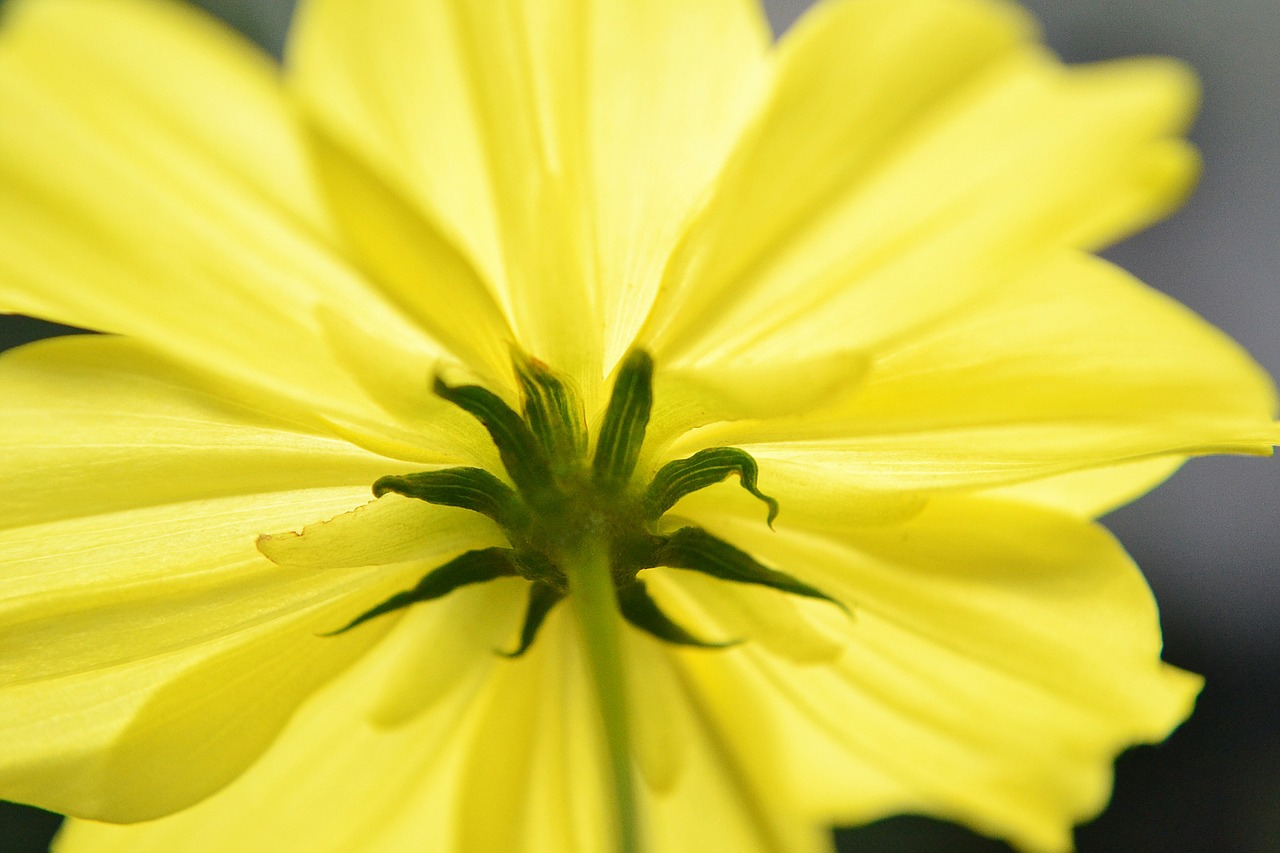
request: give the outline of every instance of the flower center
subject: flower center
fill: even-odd
[[[519,646],[507,655],[518,656],[528,650],[547,615],[571,591],[564,567],[585,539],[608,542],[610,571],[621,613],[632,625],[662,640],[680,645],[720,647],[728,644],[703,641],[669,618],[648,593],[641,572],[660,566],[698,571],[723,580],[766,586],[789,593],[843,604],[789,575],[767,567],[739,549],[696,526],[685,526],[666,534],[658,533],[659,521],[683,496],[737,475],[743,488],[767,505],[770,526],[779,511],[778,502],[758,490],[756,460],[739,448],[714,447],[664,465],[644,488],[633,480],[653,405],[653,361],[647,353],[636,349],[621,364],[591,456],[583,405],[571,382],[538,361],[517,353],[515,361],[523,408],[518,414],[497,395],[478,385],[451,386],[437,378],[434,392],[476,418],[493,440],[512,486],[482,468],[462,467],[380,478],[372,488],[378,498],[390,492],[432,503],[480,512],[498,523],[509,545],[469,551],[428,573],[415,587],[395,595],[352,620],[339,634],[375,617],[445,595],[463,586],[516,575],[531,582]]]

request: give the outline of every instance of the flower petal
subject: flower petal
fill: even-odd
[[[774,463],[828,479],[836,469],[848,489],[927,490],[1007,484],[1164,455],[1180,456],[1216,452],[1268,454],[1275,437],[1275,389],[1266,374],[1234,343],[1187,310],[1101,260],[1067,254],[995,289],[936,327],[883,352],[859,396],[841,410],[794,419],[708,427],[690,436],[700,445],[734,444],[753,454],[760,466],[762,489]],[[677,442],[672,453],[691,449]]]
[[[318,637],[380,601],[425,571],[429,564],[354,571],[302,572],[274,567],[252,549],[256,533],[327,515],[359,498],[348,487],[194,502],[9,530],[0,535],[0,552],[6,572],[3,611],[7,644],[24,652],[6,655],[0,675],[0,723],[14,736],[0,761],[0,789],[4,796],[77,815],[115,821],[149,820],[189,806],[234,780],[272,741],[300,701],[370,647],[394,621],[344,637]],[[458,532],[434,541],[442,553],[465,537]]]
[[[366,500],[377,477],[404,471],[404,464],[382,458],[273,413],[274,400],[252,397],[157,357],[136,341],[103,336],[75,336],[42,341],[0,355],[0,397],[4,402],[4,417],[0,419],[0,442],[7,464],[0,469],[0,489],[6,497],[0,528],[194,499],[325,486],[350,486]]]
[[[806,602],[775,590],[715,580],[694,572],[656,569],[646,572],[645,577],[654,587],[660,602],[664,604],[674,595],[677,604],[669,605],[672,611],[695,612],[698,623],[716,625],[715,638],[728,638],[730,645],[744,642],[757,643],[774,654],[800,664],[831,663],[843,653],[845,633],[825,630],[820,622],[808,617]],[[851,612],[846,618],[855,618]]]
[[[444,372],[466,376],[465,381],[502,386],[491,377],[480,378],[451,360],[443,361],[426,340],[414,342],[389,338],[381,329],[367,327],[330,306],[322,306],[315,314],[332,355],[383,413],[362,417],[327,417],[322,419],[331,430],[357,445],[389,457],[428,463],[446,463],[464,460],[489,468],[500,464],[491,440],[470,416],[432,391],[434,379]]]
[[[385,643],[377,661],[382,668],[381,681],[372,695],[376,698],[367,716],[376,727],[391,728],[401,726],[447,703],[461,690],[475,698],[496,669],[507,659],[496,651],[508,647],[520,623],[528,584],[517,580],[498,580],[488,584],[463,588],[447,597],[410,610]]]
[[[806,529],[823,529],[898,523],[918,513],[927,502],[927,493],[910,490],[893,490],[869,487],[859,482],[842,466],[813,464],[805,456],[797,454],[798,462],[771,457],[760,469],[760,490],[777,500],[780,509],[775,524]],[[684,518],[696,516],[701,511],[723,505],[747,515],[753,505],[758,523],[767,524],[766,512],[758,500],[733,482],[723,482],[684,496],[662,521],[667,526],[679,526]]]
[[[9,734],[0,764],[2,796],[81,816],[122,821],[150,819],[183,808],[222,787],[256,758],[306,695],[339,671],[380,635],[330,640],[314,636],[394,590],[404,577],[384,578],[371,571],[310,574],[280,570],[253,551],[253,538],[264,526],[277,528],[331,513],[357,499],[354,488],[338,488],[179,503],[9,529],[0,534],[0,562],[4,567],[5,654],[0,679],[0,723]]]
[[[1160,663],[1160,635],[1151,593],[1121,547],[1101,528],[1068,515],[989,498],[936,498],[918,517],[901,526],[811,535],[766,531],[744,518],[706,515],[698,521],[771,563],[835,592],[854,607],[857,619],[827,622],[831,630],[843,625],[847,651],[837,666],[796,666],[748,644],[729,654],[740,655],[779,715],[781,736],[797,738],[783,753],[794,758],[794,777],[803,801],[819,806],[835,819],[864,821],[892,811],[915,810],[965,822],[980,831],[1005,837],[1028,851],[1068,851],[1071,827],[1104,807],[1110,789],[1109,762],[1130,743],[1158,740],[1189,713],[1201,679]]]
[[[658,359],[790,355],[840,347],[867,348],[940,317],[970,295],[1017,272],[1044,251],[1105,243],[1167,211],[1183,197],[1197,162],[1184,146],[1164,139],[1184,128],[1196,91],[1189,73],[1175,63],[1147,59],[1067,70],[1032,42],[1029,22],[1013,4],[975,0],[871,0],[820,4],[783,39],[778,51],[778,74],[768,106],[735,153],[712,200],[674,257],[643,339]]]
[[[1161,456],[1118,465],[1092,468],[1047,478],[1018,483],[989,490],[985,493],[992,496],[1077,514],[1086,518],[1096,518],[1145,494],[1173,475],[1187,461],[1183,456]]]
[[[0,392],[7,403],[0,438],[12,463],[0,477],[9,500],[0,528],[1,602],[8,654],[0,655],[0,723],[13,736],[0,756],[0,788],[5,796],[76,814],[119,820],[148,819],[186,806],[226,784],[262,751],[302,699],[381,635],[378,629],[354,640],[316,637],[376,603],[425,570],[302,572],[274,567],[252,547],[256,536],[328,518],[369,500],[371,482],[401,466],[271,413],[273,407],[157,357],[138,341],[95,336],[45,340],[0,357]],[[441,551],[472,545],[475,528],[451,522],[431,543]]]
[[[454,691],[434,708],[402,726],[388,730],[369,725],[370,698],[384,690],[385,668],[397,650],[381,644],[343,676],[323,688],[302,708],[263,757],[231,785],[198,805],[157,821],[125,826],[86,821],[69,821],[55,844],[55,850],[144,853],[178,850],[199,851],[302,849],[320,852],[359,849],[448,849],[456,823],[452,790],[470,727],[466,713],[477,699],[475,690]],[[483,678],[480,684],[486,688],[493,678]]]
[[[609,849],[612,832],[607,820],[611,809],[602,730],[573,621],[567,617],[568,607],[553,611],[531,652],[534,665],[507,667],[498,672],[487,701],[475,714],[477,727],[461,777],[455,781],[459,788],[457,850],[498,850],[531,853],[546,850],[564,850],[579,853]],[[494,820],[494,813],[508,816],[506,820]]]
[[[811,358],[777,358],[764,362],[665,367],[660,365],[655,377],[654,399],[656,404],[646,434],[643,467],[657,467],[666,461],[664,453],[670,443],[686,432],[713,423],[724,421],[794,416],[814,409],[840,404],[858,391],[871,364],[870,355],[850,350],[836,350]]]
[[[672,653],[685,701],[649,712],[682,719],[678,724],[691,732],[678,789],[650,801],[655,828],[655,849],[661,853],[695,850],[757,851],[761,853],[817,853],[833,849],[828,816],[818,815],[796,795],[798,789],[778,783],[787,776],[790,760],[785,751],[789,745],[772,711],[770,696],[754,693],[737,663],[739,652],[696,650]]]
[[[489,654],[490,637],[471,637],[487,652],[488,668],[461,690],[452,690],[390,728],[369,723],[370,699],[391,686],[387,678],[420,676],[392,665],[421,634],[399,637],[415,617],[407,617],[385,643],[317,694],[301,710],[264,758],[228,788],[190,809],[157,821],[127,827],[71,820],[54,846],[59,853],[93,850],[97,853],[165,853],[177,849],[199,853],[241,849],[303,849],[320,853],[360,850],[497,850],[532,853],[549,850],[594,853],[607,847],[601,738],[574,627],[563,610],[551,616],[537,644],[517,662]],[[681,744],[682,765],[675,791],[646,800],[652,833],[646,851],[676,853],[693,848],[751,853],[813,853],[830,848],[826,828],[798,823],[768,787],[769,732],[757,710],[736,708],[725,722],[690,697],[686,679],[677,675],[660,694],[633,697],[642,714],[666,722],[687,741]],[[477,604],[515,616],[521,596],[518,582],[472,590]],[[721,726],[743,734],[759,727],[749,756],[726,756]],[[659,656],[667,653],[643,637],[629,637],[647,644]],[[465,636],[466,625],[450,620],[446,623]],[[636,661],[644,667],[656,662],[647,654]]]
[[[311,179],[305,149],[273,64],[244,40],[183,4],[138,0],[26,0],[16,5],[0,36],[0,179],[0,308],[88,328],[138,336],[166,354],[310,407],[362,412],[363,398],[331,359],[309,309],[330,302],[397,337],[422,337],[341,258],[334,227]]]
[[[335,517],[306,525],[300,532],[274,532],[257,537],[257,549],[274,563],[285,567],[315,569],[372,566],[425,559],[459,547],[480,547],[504,541],[497,524],[476,513],[452,507],[440,506],[395,494],[389,494]]]
[[[585,75],[591,82],[586,120],[595,221],[591,224],[595,250],[593,275],[607,334],[605,364],[624,356],[648,310],[672,248],[759,99],[771,34],[755,0],[704,0],[698,3],[664,0],[637,3],[626,0],[607,0],[594,4],[592,30],[585,35],[590,54]]]
[[[752,104],[769,38],[759,7],[746,0],[711,0],[693,5],[675,0],[596,0],[584,11],[566,0],[530,0],[483,7],[457,0],[431,2],[318,0],[304,5],[289,48],[290,77],[326,131],[407,191],[427,219],[439,223],[445,239],[456,241],[499,295],[526,350],[562,370],[597,382],[626,350],[651,297],[671,246],[713,176]],[[598,389],[584,388],[590,401]]]
[[[317,128],[309,134],[317,175],[328,192],[334,214],[365,267],[408,315],[450,352],[473,367],[503,377],[509,370],[509,346],[514,337],[498,303],[466,258],[403,198],[398,188]]]
[[[689,760],[689,752],[695,732],[685,715],[671,712],[684,704],[683,688],[666,644],[639,630],[623,630],[622,637],[626,659],[630,662],[625,671],[631,745],[639,779],[659,796],[669,795],[682,777]]]

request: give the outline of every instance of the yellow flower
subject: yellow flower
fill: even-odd
[[[600,851],[639,843],[643,850],[815,851],[830,848],[824,826],[908,810],[952,818],[1032,852],[1068,850],[1071,827],[1106,804],[1113,755],[1131,743],[1159,740],[1189,713],[1200,679],[1162,664],[1155,607],[1138,570],[1093,518],[1159,483],[1192,453],[1271,451],[1272,382],[1229,339],[1089,252],[1167,213],[1187,192],[1197,158],[1179,137],[1194,101],[1194,83],[1178,64],[1149,58],[1067,70],[1043,50],[1023,13],[999,0],[826,0],[774,47],[754,0],[304,0],[283,73],[232,35],[180,5],[149,0],[16,0],[0,37],[0,307],[112,334],[37,342],[0,358],[3,469],[0,795],[73,814],[59,851]]]

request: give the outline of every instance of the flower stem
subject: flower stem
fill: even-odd
[[[611,772],[617,830],[616,840],[618,853],[639,853],[639,839],[629,741],[628,709],[617,600],[612,577],[607,543],[604,537],[588,537],[568,558],[565,567],[571,593],[569,598],[576,615],[599,708],[602,716]]]

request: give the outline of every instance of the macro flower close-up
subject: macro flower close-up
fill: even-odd
[[[1067,66],[1044,47],[1029,14],[1004,0],[821,0],[777,41],[755,0],[300,0],[281,64],[204,12],[167,0],[9,0],[0,23],[0,310],[96,332],[35,342],[0,355],[0,577],[0,797],[70,816],[53,847],[62,853],[262,850],[645,853],[831,851],[831,828],[909,812],[957,822],[1029,853],[1071,851],[1073,828],[1107,807],[1115,757],[1131,745],[1160,742],[1192,712],[1202,679],[1163,662],[1156,606],[1141,571],[1096,517],[1155,488],[1192,455],[1268,455],[1279,437],[1273,381],[1230,337],[1095,253],[1170,214],[1190,193],[1200,161],[1183,136],[1198,104],[1195,75],[1177,61],[1149,57]]]

